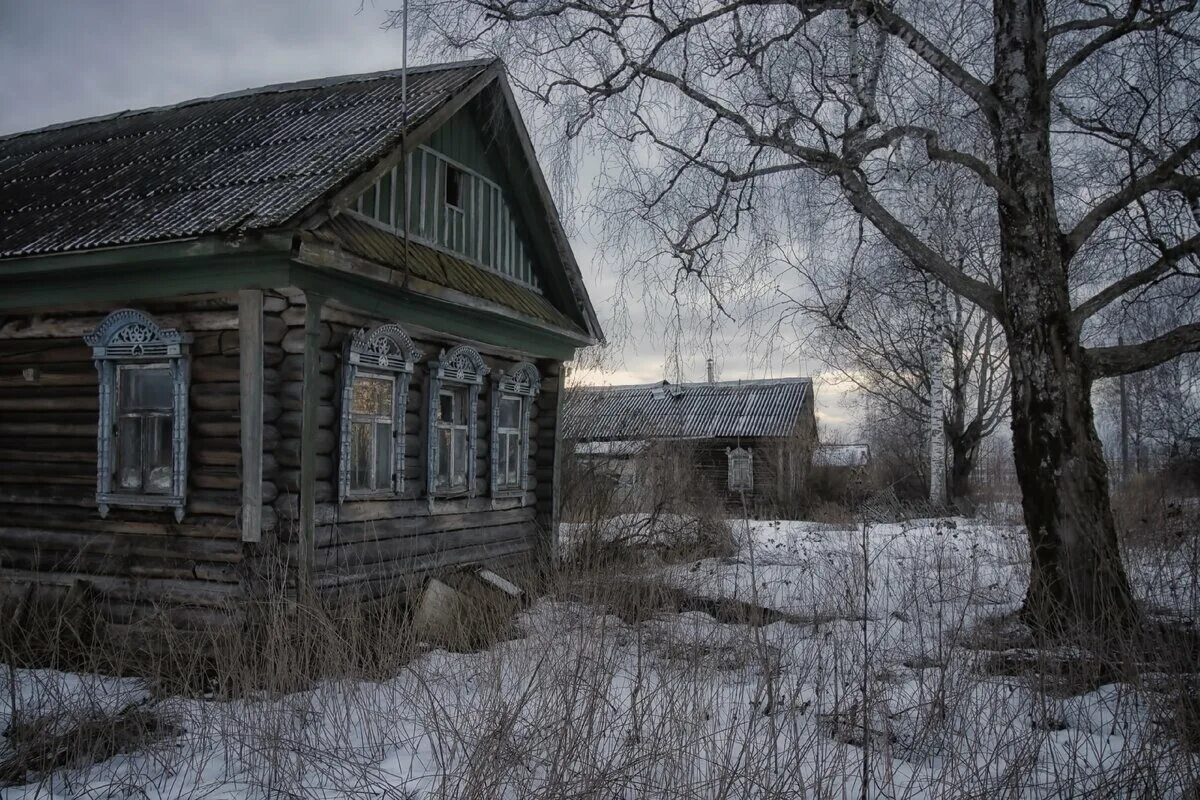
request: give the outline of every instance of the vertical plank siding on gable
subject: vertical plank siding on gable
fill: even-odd
[[[540,289],[541,280],[523,239],[528,235],[511,211],[506,176],[487,155],[487,145],[467,110],[459,113],[434,133],[427,144],[417,147],[405,160],[408,172],[405,179],[405,167],[394,167],[358,197],[355,210],[398,231],[403,231],[403,202],[393,202],[393,187],[406,181],[409,189],[409,235],[414,239],[465,257],[477,264],[524,285]],[[461,170],[464,178],[458,210],[445,203],[446,170],[450,167]]]
[[[131,304],[151,314],[160,323],[192,334],[187,512],[180,524],[166,511],[115,508],[102,520],[96,509],[96,441],[98,378],[83,338],[112,308],[79,308],[4,315],[0,328],[0,593],[11,598],[32,593],[47,601],[63,597],[78,581],[90,585],[108,617],[118,624],[133,623],[165,608],[177,623],[202,625],[236,612],[231,601],[241,596],[242,547],[239,522],[241,504],[239,396],[239,338],[236,294],[217,294]],[[281,321],[264,319],[264,384],[273,393],[279,383]],[[275,448],[277,406],[269,396],[264,403],[264,447]],[[264,453],[262,495],[268,505],[276,500],[274,456]],[[262,528],[275,527],[274,510],[262,508]],[[281,300],[267,298],[268,307],[279,309]]]

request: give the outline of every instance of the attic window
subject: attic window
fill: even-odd
[[[445,201],[446,205],[451,206],[457,209],[462,209],[462,193],[463,175],[462,171],[448,164],[445,169]]]

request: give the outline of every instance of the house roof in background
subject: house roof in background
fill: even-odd
[[[611,457],[627,457],[637,455],[649,448],[652,443],[644,440],[620,440],[616,441],[576,441],[574,451],[577,455]]]
[[[672,385],[666,382],[641,385],[602,387],[575,387],[566,393],[563,422],[564,437],[585,440],[682,439],[777,437],[794,433],[803,415],[811,412],[811,403],[805,405],[811,394],[811,378],[789,378]]]
[[[123,112],[0,137],[0,259],[273,228],[284,225],[321,198],[336,191],[398,146],[403,127],[410,131],[497,62],[480,60],[410,68],[407,78],[411,112],[406,119],[401,103],[401,83],[399,70],[275,85],[188,101],[171,106]]]

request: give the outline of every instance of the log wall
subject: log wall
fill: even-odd
[[[490,383],[481,389],[477,420],[475,497],[431,500],[426,496],[426,400],[428,388],[427,360],[459,343],[398,320],[376,318],[330,301],[322,309],[320,339],[320,399],[314,544],[314,586],[325,599],[348,600],[377,595],[406,585],[431,572],[472,564],[511,566],[532,564],[547,538],[551,520],[554,438],[559,362],[535,361],[543,380],[542,393],[534,400],[530,431],[529,488],[523,498],[490,497]],[[426,356],[417,364],[410,384],[405,421],[404,496],[393,500],[337,500],[338,449],[342,352],[347,338],[355,329],[398,321]],[[289,545],[292,564],[298,556],[302,379],[306,297],[294,291],[281,317],[288,327],[282,341],[279,436],[274,455],[279,467],[279,490],[275,505],[282,537]],[[493,371],[512,368],[521,356],[475,345]]]
[[[98,376],[83,336],[94,328],[114,307],[82,307],[0,317],[0,599],[22,603],[54,601],[78,583],[86,584],[115,625],[131,625],[161,610],[182,627],[226,621],[242,593],[243,551],[238,520],[241,503],[237,294],[214,294],[135,304],[164,326],[178,328],[192,336],[189,424],[189,465],[186,515],[177,524],[171,510],[139,510],[115,507],[101,520],[95,504]],[[280,296],[267,296],[264,322],[266,382],[270,389],[264,411],[264,529],[275,527],[279,404],[277,397],[286,328],[279,316],[287,304]]]
[[[152,315],[160,324],[190,333],[189,465],[186,515],[176,524],[171,510],[139,510],[115,507],[101,520],[95,502],[98,377],[84,337],[115,307],[76,307],[0,316],[0,603],[54,602],[82,583],[114,625],[129,627],[164,614],[182,628],[236,622],[246,600],[280,577],[294,583],[297,551],[303,384],[305,296],[298,290],[280,290],[263,296],[264,384],[262,542],[241,541],[240,363],[236,292],[130,304]],[[406,417],[405,493],[400,499],[336,502],[342,347],[352,330],[386,321],[331,302],[323,308],[320,340],[314,583],[322,597],[343,600],[380,595],[436,571],[466,565],[529,566],[545,553],[552,519],[555,433],[561,363],[535,359],[543,380],[530,423],[529,486],[523,498],[490,497],[490,383],[481,388],[477,426],[476,497],[429,500],[425,494],[425,404],[429,358],[458,343],[398,320],[425,354],[411,380]],[[476,345],[493,371],[512,368],[522,355]]]

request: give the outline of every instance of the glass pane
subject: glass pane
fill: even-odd
[[[352,412],[358,414],[366,414],[390,418],[392,414],[393,394],[393,383],[390,379],[360,375],[355,377],[353,387]]]
[[[372,441],[371,423],[362,422],[353,422],[351,432],[351,454],[350,458],[351,470],[351,488],[356,489],[370,488],[370,468],[372,461],[371,445]]]
[[[465,487],[467,470],[467,443],[466,430],[456,427],[453,431],[453,452],[452,485],[456,487]]]
[[[520,468],[519,435],[513,434],[506,437],[506,445],[507,455],[506,459],[507,467],[507,472],[505,478],[505,482],[509,485],[515,487],[519,485]]]
[[[437,485],[444,487],[451,484],[451,430],[446,428],[438,428],[438,460]]]
[[[462,173],[457,169],[447,165],[446,172],[445,200],[448,205],[457,207],[461,207],[462,203]]]
[[[156,494],[169,494],[171,490],[171,420],[164,416],[152,416],[143,419],[143,449],[142,454],[144,474],[144,492]]]
[[[376,218],[381,221],[387,224],[391,224],[391,217],[392,173],[389,171],[383,175],[380,181],[380,188],[378,208],[376,210]]]
[[[505,435],[501,433],[496,440],[495,467],[496,471],[495,476],[497,481],[501,486],[505,485],[507,481],[506,477],[508,470],[507,464],[508,452]]]
[[[456,424],[467,425],[468,411],[467,393],[466,389],[457,389],[454,393],[455,402],[454,415],[454,420]]]
[[[454,418],[454,396],[452,392],[442,392],[439,396],[439,414],[438,419],[444,422],[452,422]]]
[[[142,476],[140,458],[141,454],[140,417],[123,417],[118,421],[116,448],[116,486],[119,491],[140,491]]]
[[[393,473],[392,455],[393,451],[392,425],[384,423],[375,424],[375,455],[376,459],[375,474],[375,489],[390,489]]]
[[[172,409],[172,385],[171,370],[166,367],[153,367],[151,368],[124,368],[120,370],[119,403],[121,410],[148,409],[168,410]]]
[[[502,396],[500,406],[500,427],[514,429],[519,426],[521,411],[521,398],[510,396]]]

